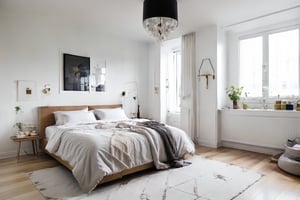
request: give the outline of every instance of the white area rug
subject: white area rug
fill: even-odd
[[[149,171],[130,176],[108,184],[98,186],[94,191],[89,194],[82,193],[76,181],[70,172],[62,166],[40,170],[29,173],[29,177],[38,189],[46,199],[70,199],[75,200],[79,199],[98,200],[227,200],[236,199],[242,193],[258,181],[262,176],[261,174],[232,165],[196,156],[189,160],[193,163],[186,167],[166,170],[162,171]]]

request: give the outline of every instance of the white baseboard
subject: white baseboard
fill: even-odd
[[[18,156],[17,155],[17,150],[14,151],[0,152],[0,159],[10,158]],[[22,148],[20,152],[20,155],[32,154],[33,152],[32,148],[28,148],[30,147],[26,148]]]
[[[0,159],[11,158],[12,157],[16,157],[17,153],[16,151],[11,151],[7,152],[0,152]]]
[[[283,148],[282,149],[278,148],[265,147],[248,144],[241,143],[229,141],[223,141],[225,140],[221,141],[221,145],[211,143],[211,142],[200,141],[196,141],[197,145],[205,146],[213,148],[217,148],[220,146],[238,149],[250,151],[267,154],[272,155],[282,152]],[[1,152],[0,153],[0,159],[15,157],[16,157],[17,153],[16,149],[15,151]],[[21,150],[20,155],[26,155],[26,153],[32,154],[32,148],[25,148]]]
[[[238,143],[239,142],[226,141],[222,140],[224,141],[221,141],[221,146],[226,147],[227,147],[244,150],[249,151],[266,154],[271,155],[273,155],[279,153],[283,151],[283,148],[279,148],[267,147],[259,146],[250,144]]]
[[[202,146],[204,146],[213,148],[217,148],[220,146],[216,143],[214,143],[207,141],[202,141],[196,140],[196,144]]]

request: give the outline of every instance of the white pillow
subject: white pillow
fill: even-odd
[[[95,109],[94,112],[97,118],[101,120],[115,120],[113,121],[127,120],[129,119],[126,115],[124,110],[121,108],[115,108],[111,109]]]
[[[83,122],[83,123],[86,122],[95,122],[96,120],[96,118],[93,112],[91,111],[87,112],[79,112],[63,114],[64,118],[64,124],[76,123]]]
[[[77,113],[88,112],[88,108],[86,106],[86,108],[81,110],[65,111],[57,111],[53,112],[55,119],[56,125],[61,125],[65,124],[64,119],[64,114],[73,113]]]

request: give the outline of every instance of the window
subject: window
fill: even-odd
[[[269,63],[269,96],[276,96],[279,94],[283,96],[294,95],[299,95],[299,33],[299,29],[292,30],[268,35],[269,45],[269,53],[268,57]]]
[[[240,74],[240,84],[245,87],[251,96],[262,96],[262,68],[263,62],[262,64],[263,59],[262,58],[263,48],[262,44],[263,38],[261,37],[256,37],[254,38],[246,39],[240,41],[240,67],[241,65]]]
[[[167,104],[169,112],[180,112],[180,99],[181,79],[181,54],[180,50],[175,50],[177,51],[172,51],[169,56],[170,56],[170,61],[168,66],[167,81]]]
[[[299,96],[299,27],[287,30],[274,32],[268,32],[251,37],[239,40],[239,49],[240,79],[240,85],[245,87],[245,91],[249,92],[249,97],[253,97],[274,98],[278,96],[284,97]]]

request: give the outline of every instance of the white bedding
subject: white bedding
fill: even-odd
[[[47,141],[53,134],[54,134],[58,131],[59,127],[55,125],[51,126],[46,127],[45,132],[45,137]]]
[[[46,150],[59,156],[73,167],[72,171],[83,191],[88,192],[92,191],[102,178],[107,175],[119,172],[125,169],[154,161],[152,146],[147,137],[140,133],[130,131],[128,128],[114,128],[119,122],[110,122],[98,121],[94,123],[78,124],[71,124],[60,126],[48,127],[46,133],[48,140]],[[195,150],[194,145],[183,131],[174,127],[170,127],[176,139],[176,143],[180,156],[186,153],[194,153]],[[122,137],[126,139],[126,143],[130,143],[131,147],[126,149],[130,152],[126,154],[130,164],[124,160],[112,153],[112,141],[122,141]],[[158,133],[152,135],[159,159],[160,162],[166,161],[166,155],[164,150],[163,143]],[[131,120],[125,122],[134,126],[136,121]]]

